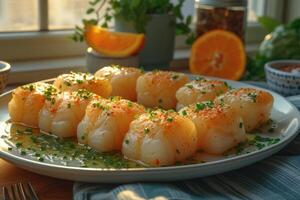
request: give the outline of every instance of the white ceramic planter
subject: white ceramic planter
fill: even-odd
[[[175,16],[168,14],[155,14],[149,15],[150,19],[147,23],[146,28],[145,26],[146,31],[145,35],[146,35],[144,48],[142,50],[139,55],[139,60],[140,60],[139,64],[148,70],[152,70],[157,68],[164,69],[168,68],[173,58],[175,41]],[[133,23],[126,21],[120,17],[115,17],[115,31],[124,32],[136,32],[134,28]]]

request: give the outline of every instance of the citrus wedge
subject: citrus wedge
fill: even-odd
[[[144,34],[123,33],[119,32],[113,32],[101,27],[92,25],[87,25],[85,28],[85,40],[89,46],[93,48],[97,52],[104,55],[114,57],[125,57],[137,54],[142,48],[144,43]]]
[[[245,70],[246,58],[244,47],[243,43],[240,38],[233,33],[228,31],[220,30],[215,30],[208,32],[198,38],[194,43],[192,47],[191,54],[189,62],[189,68],[192,73],[223,78],[228,79],[235,80],[239,80],[242,76]]]

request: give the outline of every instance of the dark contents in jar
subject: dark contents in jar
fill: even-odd
[[[244,41],[244,19],[245,11],[241,9],[242,10],[236,10],[225,8],[216,8],[210,7],[204,6],[206,7],[198,7],[196,11],[197,17],[197,22],[196,26],[197,30],[197,36],[199,36],[207,32],[215,29],[219,29],[231,31],[237,35]]]
[[[299,72],[300,68],[300,64],[286,64],[288,65],[281,66],[279,69],[285,72],[292,72],[294,70],[298,70]]]

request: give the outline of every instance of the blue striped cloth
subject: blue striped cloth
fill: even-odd
[[[280,199],[296,200],[300,200],[300,134],[296,139],[280,152],[268,159],[241,169],[217,175],[191,180],[177,182],[163,183],[140,183],[118,184],[101,184],[75,183],[73,189],[73,196],[74,200],[140,200],[144,199],[161,200],[169,199],[174,200],[205,200],[209,199],[214,200],[243,199],[251,199],[256,200],[261,199],[282,200]],[[288,99],[300,109],[300,96],[288,97]],[[265,88],[266,84],[259,84],[254,84]]]

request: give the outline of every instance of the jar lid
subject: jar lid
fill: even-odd
[[[196,3],[199,3],[201,5],[205,5],[217,7],[223,7],[240,6],[245,6],[246,8],[247,4],[247,0],[196,0]]]

